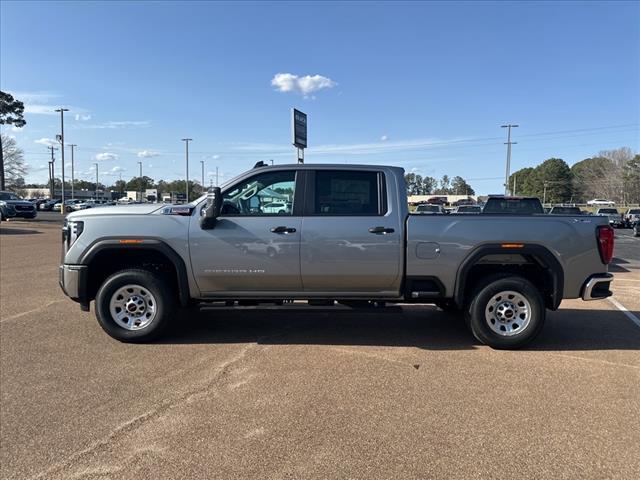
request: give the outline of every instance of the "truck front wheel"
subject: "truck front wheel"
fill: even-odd
[[[174,313],[176,305],[176,297],[163,277],[145,270],[130,269],[117,272],[106,279],[99,289],[96,298],[96,316],[100,325],[107,334],[116,339],[123,342],[146,342],[152,340],[162,333],[170,321]]]
[[[542,296],[537,288],[525,278],[517,276],[492,277],[477,287],[467,310],[467,321],[471,331],[477,340],[493,348],[500,349],[513,349],[522,347],[531,341],[540,333],[544,324],[546,311]]]

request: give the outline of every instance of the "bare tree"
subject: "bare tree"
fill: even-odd
[[[24,106],[22,102],[14,99],[12,95],[2,91],[0,91],[0,125],[13,125],[19,128],[23,127],[26,123],[23,117],[24,111]],[[4,148],[2,144],[3,139],[0,137],[0,190],[5,190],[5,176],[4,155],[3,157]]]
[[[14,188],[20,185],[21,181],[23,181],[28,169],[24,161],[24,154],[22,149],[18,147],[15,139],[4,134],[0,134],[0,140],[2,153],[4,164],[4,175],[6,185]]]

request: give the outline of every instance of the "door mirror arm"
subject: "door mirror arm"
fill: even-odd
[[[200,225],[203,230],[212,229],[215,227],[216,220],[220,215],[222,204],[221,189],[218,187],[213,187],[207,194],[206,204],[201,211],[200,221]]]

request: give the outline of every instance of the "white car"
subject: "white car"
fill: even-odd
[[[273,202],[262,205],[261,209],[263,213],[276,214],[283,214],[290,213],[291,211],[292,204],[288,202]]]
[[[615,202],[609,200],[601,199],[594,199],[587,202],[587,205],[600,206],[614,206]]]

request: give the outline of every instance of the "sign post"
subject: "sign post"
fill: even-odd
[[[296,149],[296,157],[298,163],[304,163],[304,150],[307,146],[307,115],[299,110],[292,108],[292,133],[293,137],[292,142]]]

